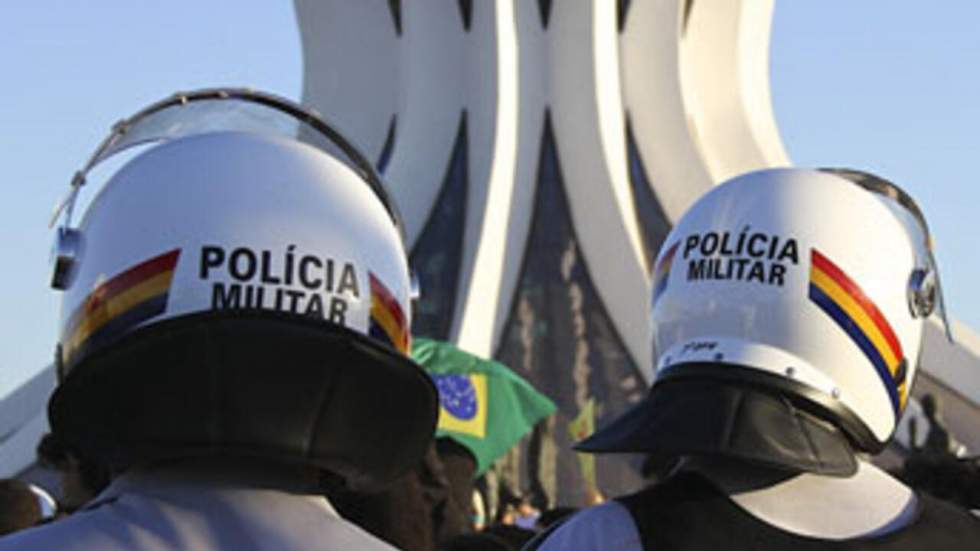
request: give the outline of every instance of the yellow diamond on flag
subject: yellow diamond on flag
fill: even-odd
[[[487,407],[487,380],[485,374],[471,374],[467,375],[444,375],[433,377],[439,391],[440,399],[440,410],[437,428],[445,431],[466,434],[482,439],[486,433]]]

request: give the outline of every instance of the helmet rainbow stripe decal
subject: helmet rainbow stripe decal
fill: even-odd
[[[63,357],[68,360],[83,347],[96,346],[107,342],[141,322],[161,314],[165,311],[174,270],[181,250],[175,249],[140,263],[114,276],[96,287],[73,312],[65,326],[66,344]]]
[[[907,400],[906,362],[901,345],[888,322],[875,305],[855,283],[836,265],[816,249],[812,249],[809,298],[840,326],[873,364],[887,391],[897,420]]]
[[[654,277],[654,285],[653,302],[655,303],[664,290],[666,290],[673,259],[680,242],[679,241],[667,250],[656,267]]]
[[[369,335],[408,356],[410,348],[410,338],[406,319],[398,302],[387,288],[374,274],[370,272],[371,304]]]

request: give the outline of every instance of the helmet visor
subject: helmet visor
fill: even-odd
[[[934,291],[916,289],[931,295],[935,305],[934,313],[941,319],[949,342],[954,342],[951,325],[948,319],[938,268],[933,249],[933,240],[924,216],[914,199],[903,190],[891,182],[865,172],[850,169],[836,168],[822,168],[821,171],[839,176],[852,182],[882,199],[883,203],[891,209],[906,228],[916,248],[916,264],[919,272],[931,275],[929,285],[934,285]]]
[[[394,205],[387,195],[372,163],[350,142],[313,112],[282,98],[268,94],[245,89],[210,89],[187,93],[180,93],[150,106],[113,126],[111,134],[103,141],[87,163],[74,177],[69,194],[55,209],[52,224],[65,212],[68,226],[79,187],[85,183],[85,177],[96,165],[127,149],[201,134],[222,131],[239,131],[278,135],[300,140],[320,149],[347,165],[361,176],[375,192],[401,231],[401,222]]]

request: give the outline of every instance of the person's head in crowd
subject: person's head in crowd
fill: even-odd
[[[517,510],[515,504],[510,502],[501,505],[498,510],[494,524],[503,525],[512,525],[515,523],[517,516]]]
[[[0,484],[0,536],[8,534],[37,525],[44,518],[41,504],[39,498],[27,483],[16,479],[1,479]]]
[[[526,529],[513,524],[507,524],[499,523],[486,527],[480,534],[487,534],[495,536],[499,538],[515,549],[520,549],[535,536],[536,532],[532,530]]]
[[[904,462],[902,468],[895,474],[908,485],[937,497],[969,509],[980,509],[980,466],[977,459],[963,459],[947,454],[912,454]]]
[[[475,489],[475,476],[477,468],[476,459],[471,451],[451,438],[445,437],[435,438],[435,447],[439,462],[442,467],[442,473],[447,481],[450,497],[456,506],[462,509],[466,515],[472,517],[475,513],[473,505],[473,493]]]
[[[516,547],[494,534],[484,532],[475,534],[464,534],[456,537],[439,547],[439,551],[517,551],[521,547]]]
[[[537,520],[537,529],[544,530],[548,528],[557,522],[560,522],[577,512],[578,509],[573,507],[558,507],[546,510],[541,513]]]
[[[921,398],[920,403],[924,415],[931,421],[937,418],[937,414],[939,413],[940,405],[938,398],[931,393],[927,393]]]
[[[518,501],[515,507],[515,513],[514,524],[524,529],[532,530],[536,527],[537,521],[540,516],[541,512],[532,505],[530,496],[522,496]]]
[[[391,483],[382,491],[363,492],[350,489],[347,485],[337,480],[323,487],[326,496],[341,516],[375,536],[400,549],[408,551],[420,551],[433,548],[434,542],[433,528],[430,519],[431,512],[427,504],[417,472],[412,470]]]
[[[427,551],[458,536],[472,531],[469,503],[457,503],[455,496],[457,492],[444,472],[444,467],[433,443],[423,460],[411,471],[380,492],[363,492],[352,490],[334,477],[324,476],[321,488],[341,515],[379,538],[401,549],[408,551]]]
[[[109,470],[98,462],[84,457],[78,452],[72,450],[53,433],[47,433],[41,438],[37,450],[38,459],[41,465],[57,470],[60,475],[59,513],[71,513],[95,497],[109,484],[110,478]]]

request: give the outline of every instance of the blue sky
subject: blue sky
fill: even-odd
[[[0,396],[53,359],[59,298],[49,287],[50,273],[48,258],[53,233],[46,227],[52,207],[65,192],[72,174],[84,163],[114,122],[175,91],[225,85],[256,87],[298,100],[302,79],[300,43],[291,2],[188,1],[150,2],[111,0],[92,2],[62,1],[16,2],[4,6],[4,17],[0,19],[0,67],[5,83],[0,104],[0,158],[5,169],[4,197],[0,204],[0,249],[5,260],[0,278],[0,332],[6,344],[0,351]]]
[[[975,329],[980,329],[980,246],[980,188],[977,184],[977,170],[972,161],[980,157],[980,26],[980,3],[956,0],[936,10],[920,2],[851,2],[836,0],[821,2],[777,1],[771,48],[771,68],[773,104],[783,141],[795,164],[806,166],[846,166],[865,169],[892,180],[915,198],[926,215],[933,234],[949,312]]]
[[[51,361],[59,297],[49,289],[48,253],[52,234],[46,227],[48,215],[70,179],[115,121],[177,90],[224,85],[252,86],[298,100],[302,78],[299,38],[290,2],[179,1],[161,2],[106,0],[95,3],[60,1],[9,3],[0,19],[0,66],[5,84],[0,105],[0,148],[6,192],[0,204],[0,249],[3,253],[0,328],[6,344],[0,351],[0,396]],[[952,314],[980,329],[980,264],[974,243],[980,235],[980,192],[975,184],[972,160],[980,156],[977,62],[980,57],[980,4],[960,0],[935,11],[918,2],[834,2],[777,2],[772,47],[772,77],[774,107],[788,151],[798,165],[867,168],[893,180],[918,198],[933,228]]]

